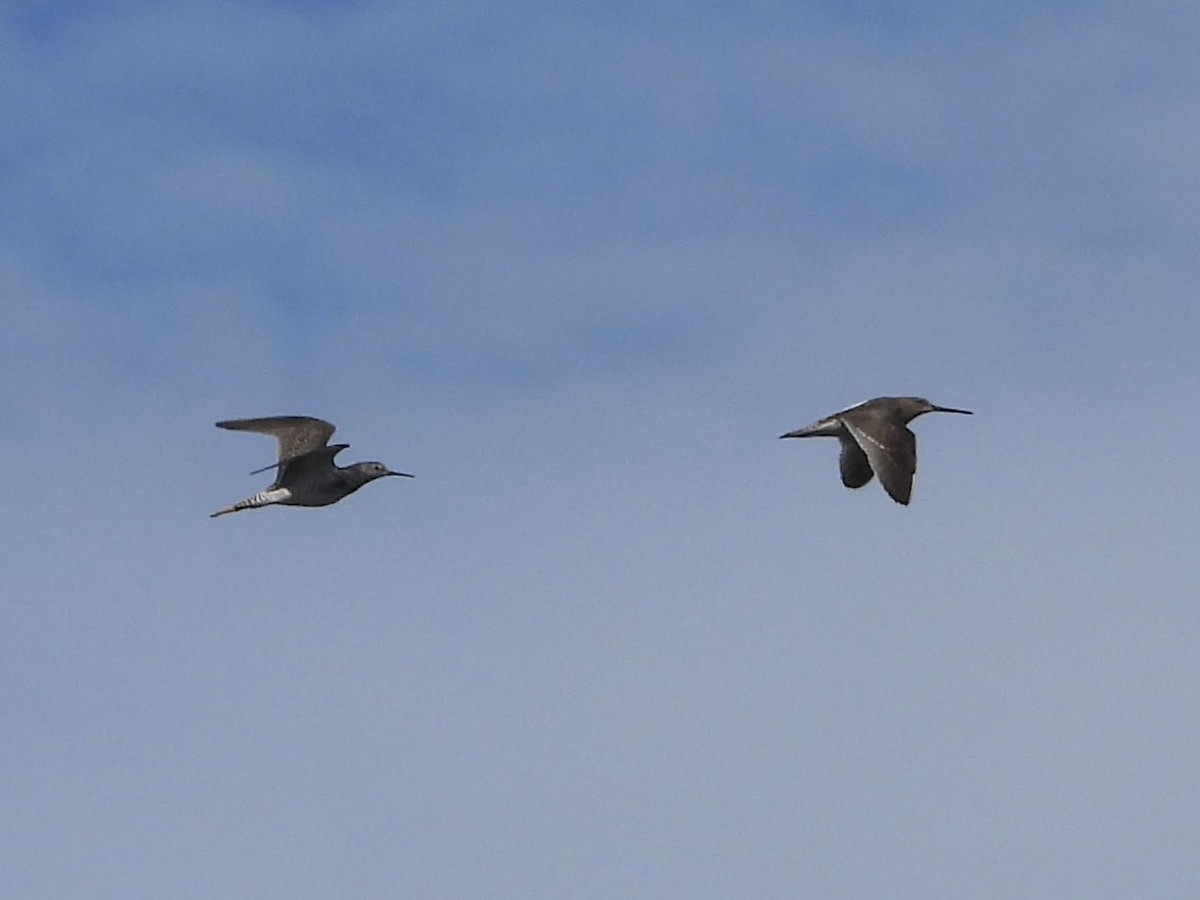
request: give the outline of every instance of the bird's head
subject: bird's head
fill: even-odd
[[[938,406],[923,398],[909,397],[907,398],[900,398],[903,402],[902,410],[906,420],[910,421],[918,416],[931,412],[940,412],[972,415],[973,411]]]
[[[375,461],[355,463],[343,471],[352,472],[354,478],[364,484],[375,479],[390,476],[407,477],[411,478],[415,476],[408,473],[393,471],[383,464]]]

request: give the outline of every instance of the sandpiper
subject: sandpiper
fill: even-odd
[[[971,411],[937,406],[922,398],[910,397],[880,397],[850,407],[803,428],[783,434],[781,438],[797,438],[817,436],[830,436],[838,438],[841,446],[840,469],[843,484],[850,489],[865,486],[875,474],[891,498],[904,506],[909,503],[916,466],[916,436],[906,425],[918,416],[934,411],[971,415]]]
[[[370,481],[387,476],[414,477],[407,473],[393,472],[380,462],[360,462],[344,468],[334,464],[334,458],[348,444],[326,445],[336,426],[324,420],[303,416],[281,416],[221,421],[216,423],[217,427],[230,430],[254,432],[275,436],[279,445],[278,462],[250,474],[256,474],[276,467],[279,473],[271,486],[249,498],[212,514],[213,517],[246,509],[278,504],[315,507],[329,505],[352,493]]]

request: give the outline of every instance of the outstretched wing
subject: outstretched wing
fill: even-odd
[[[871,434],[847,419],[843,419],[844,424],[869,461],[870,465],[888,494],[898,503],[908,505],[911,495],[913,476],[916,470],[916,437],[907,427],[900,425]]]
[[[267,434],[276,438],[279,445],[278,464],[296,457],[323,448],[335,431],[335,426],[327,421],[305,416],[281,416],[221,421],[216,423],[217,427],[229,430]]]

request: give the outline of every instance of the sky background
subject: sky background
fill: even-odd
[[[1200,576],[1196,539],[1200,302],[1200,10],[1179,3],[447,3],[7,3],[0,12],[0,535],[0,896],[38,898],[1194,898],[1200,890]],[[218,418],[306,413],[335,421],[349,461],[376,458],[417,478],[382,481],[327,509],[268,509],[210,520],[208,514],[265,486],[273,441],[212,428]],[[779,442],[778,434],[882,394],[915,394],[977,414],[918,419],[920,471],[911,507],[839,484],[835,441]]]

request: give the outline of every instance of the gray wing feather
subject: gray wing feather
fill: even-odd
[[[873,436],[850,421],[843,420],[848,430],[868,459],[872,468],[887,492],[898,503],[907,505],[911,496],[913,476],[916,470],[916,437],[908,428],[902,425],[888,429],[881,434]]]
[[[221,421],[216,423],[217,427],[229,430],[267,434],[275,437],[279,445],[278,463],[282,463],[295,457],[323,448],[335,431],[335,426],[327,421],[305,416],[282,416]]]
[[[319,483],[326,478],[334,467],[334,457],[350,445],[338,444],[323,447],[291,458],[278,464],[279,468],[277,479],[272,487],[292,487],[300,483],[314,482]]]
[[[869,483],[873,476],[873,471],[867,456],[851,436],[840,436],[841,452],[839,460],[841,477],[844,485],[849,488],[860,488]]]

